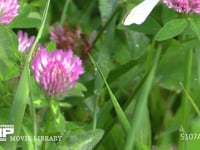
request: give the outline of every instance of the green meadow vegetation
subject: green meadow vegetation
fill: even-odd
[[[200,145],[200,113],[199,109],[200,101],[200,14],[190,13],[179,13],[172,9],[168,8],[166,4],[159,2],[141,25],[133,24],[126,27],[122,22],[126,13],[142,1],[138,0],[20,0],[19,15],[6,25],[0,24],[0,125],[14,125],[14,133],[7,136],[7,141],[0,141],[0,150],[96,150],[196,150]],[[49,53],[58,49],[71,48],[76,56],[81,57],[84,73],[80,77],[73,88],[65,91],[64,95],[49,96],[45,90],[35,80],[32,65],[34,59],[38,54],[38,45],[45,46]],[[29,36],[35,36],[34,42],[27,53],[20,52],[18,48],[19,44],[17,33],[20,30],[27,32]],[[63,27],[64,31],[57,41],[53,40],[50,31],[58,26]],[[63,139],[36,140],[32,140],[38,136],[54,137],[59,135]],[[9,140],[10,136],[21,137],[13,141]],[[33,139],[25,141],[22,136]],[[2,1],[0,0],[0,17]]]

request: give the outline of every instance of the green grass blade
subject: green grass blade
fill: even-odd
[[[10,116],[9,121],[10,119],[10,124],[13,124],[14,126],[14,135],[12,136],[19,136],[22,125],[22,123],[25,111],[26,105],[28,103],[29,97],[30,88],[29,83],[29,63],[31,60],[32,55],[35,49],[36,45],[41,37],[44,27],[47,16],[48,8],[49,8],[50,0],[48,0],[46,4],[46,5],[43,16],[41,26],[39,30],[38,34],[34,43],[27,58],[26,63],[22,72],[22,73],[19,84],[17,88],[13,102],[11,109]],[[7,141],[5,144],[5,149],[14,150],[16,149],[17,145],[17,141]],[[32,109],[34,109],[33,107]]]
[[[42,21],[39,31],[35,40],[32,46],[27,59],[27,63],[29,63],[31,60],[32,55],[40,38],[41,38],[44,28],[47,16],[50,3],[50,0],[48,0],[46,3],[45,9],[43,14]]]
[[[160,55],[160,50],[157,50],[157,53],[154,65],[150,72],[149,72],[145,78],[145,80],[141,88],[140,94],[137,100],[135,110],[133,114],[132,122],[131,126],[132,125],[130,130],[128,136],[125,146],[125,150],[132,150],[135,142],[136,142],[136,134],[139,128],[142,123],[142,119],[145,111],[146,111],[145,109],[147,106],[147,102],[149,93],[151,89],[155,73],[157,65]]]
[[[113,104],[118,118],[123,128],[127,135],[129,133],[130,125],[128,120],[126,116],[118,102],[115,96],[109,86],[101,70],[95,62],[91,55],[89,55],[90,58],[93,64],[98,71],[105,84],[107,89],[109,93]]]
[[[64,25],[64,23],[66,19],[67,9],[68,11],[69,3],[72,1],[70,0],[66,0],[63,11],[61,17],[60,24],[63,25]]]
[[[191,106],[186,95],[182,95],[182,100],[180,108],[181,114],[181,118],[180,122],[184,129],[187,131],[189,130],[189,126],[190,126],[189,122],[191,115],[190,117],[192,107]],[[184,72],[184,79],[183,83],[186,90],[187,89],[189,90],[191,86],[191,81],[192,69],[193,53],[193,49],[190,49],[186,51],[185,62],[184,67],[185,65]],[[179,149],[184,149],[182,150],[186,149],[187,142],[183,140],[179,139],[178,146]]]
[[[26,64],[23,70],[21,78],[15,95],[13,103],[11,107],[11,110],[9,119],[10,124],[14,125],[14,135],[11,136],[19,136],[22,125],[22,123],[26,106],[29,97],[29,93],[28,70],[28,65]],[[17,141],[7,141],[5,144],[5,149],[14,150],[15,150],[17,145]]]

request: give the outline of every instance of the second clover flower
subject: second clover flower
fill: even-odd
[[[18,49],[20,52],[24,52],[29,51],[29,50],[31,47],[35,39],[35,37],[33,36],[29,38],[28,35],[28,33],[24,32],[23,33],[20,29],[20,32],[19,30],[17,34],[18,38]]]
[[[0,0],[0,23],[4,25],[6,25],[10,23],[17,15],[18,17],[18,12],[19,4],[18,0]]]
[[[200,1],[198,0],[163,0],[164,4],[165,2],[169,8],[173,8],[174,9],[178,12],[183,13],[195,13],[200,14]]]
[[[33,59],[32,68],[34,72],[34,77],[37,83],[41,85],[42,88],[46,91],[48,95],[53,97],[55,96],[59,96],[66,93],[74,87],[80,75],[84,73],[84,68],[83,70],[82,62],[80,58],[76,56],[75,58],[73,55],[73,51],[69,50],[66,52],[63,51],[58,49],[58,50],[53,51],[49,52],[44,48],[40,47],[38,53],[38,55]]]

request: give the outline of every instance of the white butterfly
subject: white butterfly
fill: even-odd
[[[132,10],[127,13],[122,22],[125,25],[137,24],[139,25],[143,23],[146,19],[153,9],[157,4],[160,1],[158,0],[146,0],[142,2],[132,9]]]

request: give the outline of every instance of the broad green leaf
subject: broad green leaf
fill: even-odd
[[[29,5],[24,5],[20,7],[19,14],[8,26],[12,28],[34,28],[39,27],[41,23],[41,19],[38,13],[35,13],[31,12],[31,8],[32,9]]]
[[[197,50],[200,46],[200,40],[199,40],[195,38],[193,39],[189,39],[182,41],[180,41],[180,42],[183,47],[180,48],[184,48],[181,50],[195,49],[197,48]]]
[[[116,5],[116,1],[112,0],[99,0],[99,8],[100,10],[102,23],[103,25],[108,21],[112,14],[113,10],[113,9]]]
[[[9,80],[9,79],[17,77],[19,74],[19,70],[20,72],[19,67],[20,66],[15,65],[14,66],[10,66],[6,68],[6,70],[5,75],[3,80]]]
[[[68,143],[66,147],[67,150],[93,150],[93,149],[96,145],[101,139],[104,133],[104,131],[99,129],[94,130],[88,131],[87,131],[83,133],[78,134],[69,136],[67,142],[68,140],[67,144]]]
[[[83,91],[84,92],[88,89],[82,84],[77,82],[74,88],[75,89],[73,89],[69,91],[67,91],[67,96],[71,96],[84,97]]]
[[[19,18],[21,19],[16,19],[16,20],[12,22],[13,23],[9,25],[10,27],[15,28],[36,28],[40,26],[41,22],[41,20],[34,18]]]
[[[180,92],[181,88],[179,83],[182,82],[183,84],[184,76],[183,78],[184,67],[186,52],[187,51],[189,46],[193,47],[195,45],[191,45],[189,41],[189,43],[185,42],[182,46],[178,45],[180,46],[171,45],[167,50],[162,56],[157,70],[157,75],[156,73],[158,84],[162,87],[171,90],[175,90],[176,92]],[[191,82],[194,82],[194,79],[197,78],[197,72],[198,70],[196,65],[194,64],[196,63],[194,59],[193,62],[192,77]],[[194,42],[196,41],[196,44],[198,44],[198,40],[195,40]],[[186,49],[185,47],[186,45]]]
[[[5,26],[0,25],[0,31],[1,35],[0,40],[0,66],[1,66],[0,70],[0,74],[2,74],[3,78],[3,80],[8,79],[13,77],[17,77],[15,76],[18,75],[18,71],[19,71],[17,68],[12,71],[14,72],[11,73],[9,68],[12,68],[13,66],[17,66],[17,62],[19,53],[18,54],[17,47],[17,39],[16,35],[13,31],[8,28],[4,27]]]
[[[185,55],[185,51],[184,51],[177,46],[172,46],[167,49],[166,53],[164,53],[159,63],[159,65],[157,71],[157,77],[159,85],[164,88],[177,91],[177,92],[179,91],[180,93],[180,87],[179,83],[182,82],[183,82],[184,62]],[[183,65],[180,65],[181,64]]]
[[[155,38],[155,40],[160,41],[166,40],[174,37],[182,33],[187,26],[187,20],[185,19],[174,19],[170,21],[165,24],[156,35]]]
[[[52,51],[56,49],[56,42],[54,41],[50,41],[46,47],[46,48],[48,51]]]
[[[177,12],[172,9],[170,9],[166,6],[168,5],[163,5],[162,8],[162,14],[161,12],[162,17],[162,21],[164,24],[173,19],[177,18],[178,15]]]

